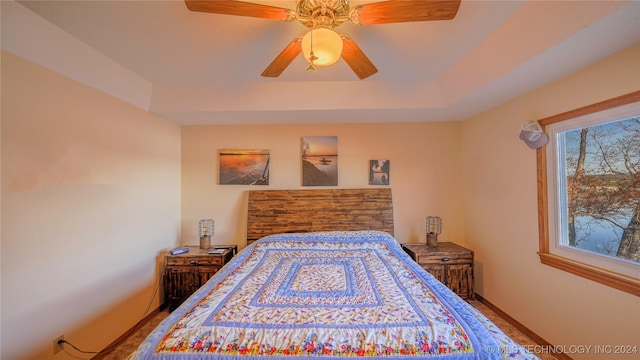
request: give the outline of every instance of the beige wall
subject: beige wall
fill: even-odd
[[[159,297],[152,298],[159,279],[161,252],[176,245],[179,238],[180,224],[180,127],[121,101],[8,53],[2,52],[2,251],[1,255],[2,317],[2,359],[70,359],[64,351],[53,357],[52,340],[61,335],[84,350],[100,350],[140,320],[149,303],[154,310],[159,304]]]
[[[476,291],[487,299],[553,344],[569,346],[574,345],[634,345],[640,347],[640,298],[541,264],[538,257],[536,153],[517,138],[522,123],[547,117],[640,89],[640,46],[637,46],[561,80],[546,86],[470,119],[462,123],[462,158],[466,239],[468,245],[476,251]],[[628,356],[598,354],[592,349],[589,354],[569,354],[576,359],[630,359],[636,357]]]
[[[197,224],[199,219],[212,218],[217,222],[213,242],[220,244],[237,244],[242,248],[246,243],[246,213],[247,191],[253,189],[311,189],[316,187],[301,187],[301,138],[305,136],[338,136],[338,188],[368,188],[368,160],[390,159],[390,186],[393,195],[396,238],[401,242],[425,241],[425,216],[438,214],[443,220],[442,241],[464,241],[459,154],[460,122],[437,123],[356,124],[235,126],[187,126],[182,128],[182,241],[186,244],[197,244]],[[270,184],[266,186],[218,185],[218,153],[219,149],[270,149]]]

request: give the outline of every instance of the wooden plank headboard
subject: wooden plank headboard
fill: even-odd
[[[329,189],[307,190],[249,190],[248,203],[247,242],[250,243],[264,236],[278,233],[349,230],[379,230],[394,235],[393,209],[391,188],[382,189]]]

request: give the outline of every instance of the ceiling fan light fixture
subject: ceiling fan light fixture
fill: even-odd
[[[361,80],[379,72],[374,65],[348,34],[336,34],[333,29],[348,21],[355,25],[370,25],[422,21],[450,20],[456,17],[461,0],[431,0],[409,1],[403,0],[369,1],[351,8],[348,0],[296,0],[297,8],[293,10],[276,6],[255,3],[244,0],[184,0],[189,11],[259,18],[283,21],[291,21],[296,20],[311,30],[304,36],[296,36],[277,56],[261,74],[267,77],[278,77],[301,52],[310,65],[307,70],[314,71],[319,66],[329,66],[341,58]]]
[[[307,61],[316,66],[328,66],[334,64],[342,55],[343,44],[341,36],[334,31],[326,27],[316,27],[305,34],[301,44],[303,56]]]

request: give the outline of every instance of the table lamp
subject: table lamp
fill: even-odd
[[[426,238],[427,246],[432,247],[438,247],[438,241],[437,237],[442,231],[442,221],[440,217],[434,216],[427,216],[426,219]]]
[[[199,221],[199,228],[200,248],[207,250],[211,248],[211,238],[214,234],[214,219],[204,219]]]

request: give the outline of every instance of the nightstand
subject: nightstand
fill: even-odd
[[[429,247],[425,244],[403,244],[402,247],[411,257],[415,261],[422,267],[443,283],[462,298],[471,299],[475,298],[474,297],[473,251],[451,242],[439,242],[437,247]]]
[[[236,246],[229,247],[219,254],[209,254],[209,250],[205,250],[201,249],[197,246],[188,246],[189,252],[177,255],[166,255],[165,260],[164,283],[165,301],[171,312],[176,308],[207,281],[228,262],[229,262],[237,250]]]

